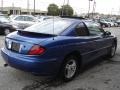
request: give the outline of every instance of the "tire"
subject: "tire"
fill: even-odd
[[[5,29],[4,32],[5,35],[7,35],[11,32],[10,31],[9,29]]]
[[[108,57],[111,58],[115,56],[117,46],[114,42],[108,53]]]
[[[67,82],[72,80],[72,78],[73,80],[76,75],[78,71],[78,64],[77,57],[75,56],[71,56],[67,58],[66,58],[62,66],[61,73],[60,74],[63,81]]]
[[[102,24],[102,28],[105,28],[107,26],[103,25]]]
[[[108,24],[108,28],[112,27],[110,26],[112,25]]]

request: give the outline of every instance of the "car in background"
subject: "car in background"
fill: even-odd
[[[14,25],[10,24],[10,22],[4,15],[0,15],[0,34],[5,34],[6,35],[16,30],[16,26],[15,28]]]
[[[45,20],[51,19],[51,17],[47,16],[36,16],[37,19],[41,22]]]
[[[105,20],[109,23],[110,23],[111,28],[112,27],[116,25],[115,24],[112,20],[108,19]]]
[[[56,19],[61,18],[58,16],[43,16],[37,15],[36,18],[41,22],[46,20],[53,19],[53,18]]]
[[[117,22],[116,21],[116,20],[111,21],[113,22],[115,27],[118,27],[119,26]]]
[[[119,18],[116,22],[118,25],[119,27],[120,25],[120,20]]]
[[[39,20],[37,20],[34,16],[30,15],[18,15],[16,16],[11,19],[11,23],[15,26],[19,28],[17,29],[24,29],[30,26],[39,22]]]
[[[110,58],[114,56],[116,51],[117,45],[117,39],[114,35],[113,37],[110,32],[106,31],[105,31],[92,21],[91,22],[86,20],[66,18],[62,18],[60,19],[54,19],[54,23],[53,24],[53,20],[48,20],[41,23],[36,24],[23,30],[20,30],[12,33],[6,36],[5,43],[5,47],[1,49],[1,52],[4,59],[6,63],[5,65],[8,65],[17,69],[33,73],[34,74],[39,74],[45,76],[45,75],[49,76],[53,76],[60,75],[63,80],[65,81],[69,81],[73,79],[76,75],[81,67],[90,62],[97,59],[99,57],[106,55]]]
[[[103,28],[107,27],[111,27],[111,23],[106,21],[105,19],[101,19],[97,22],[100,23],[101,27]]]

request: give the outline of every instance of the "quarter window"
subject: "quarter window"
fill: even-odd
[[[78,37],[79,36],[87,36],[88,35],[88,31],[84,24],[85,23],[80,23],[76,26],[75,31]]]

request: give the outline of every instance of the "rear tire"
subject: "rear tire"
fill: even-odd
[[[76,75],[78,71],[78,64],[77,57],[75,56],[68,56],[70,57],[66,58],[62,66],[61,73],[60,72],[62,80],[66,82],[71,81],[73,78],[74,80],[74,78]]]

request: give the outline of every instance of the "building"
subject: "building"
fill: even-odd
[[[10,15],[14,14],[15,15],[26,14],[30,14],[30,15],[34,14],[34,9],[31,9],[27,10],[29,9],[24,9],[20,7],[0,7],[0,10],[3,10],[1,12],[4,14]],[[42,11],[38,9],[35,10],[35,15],[47,15],[47,11]]]

